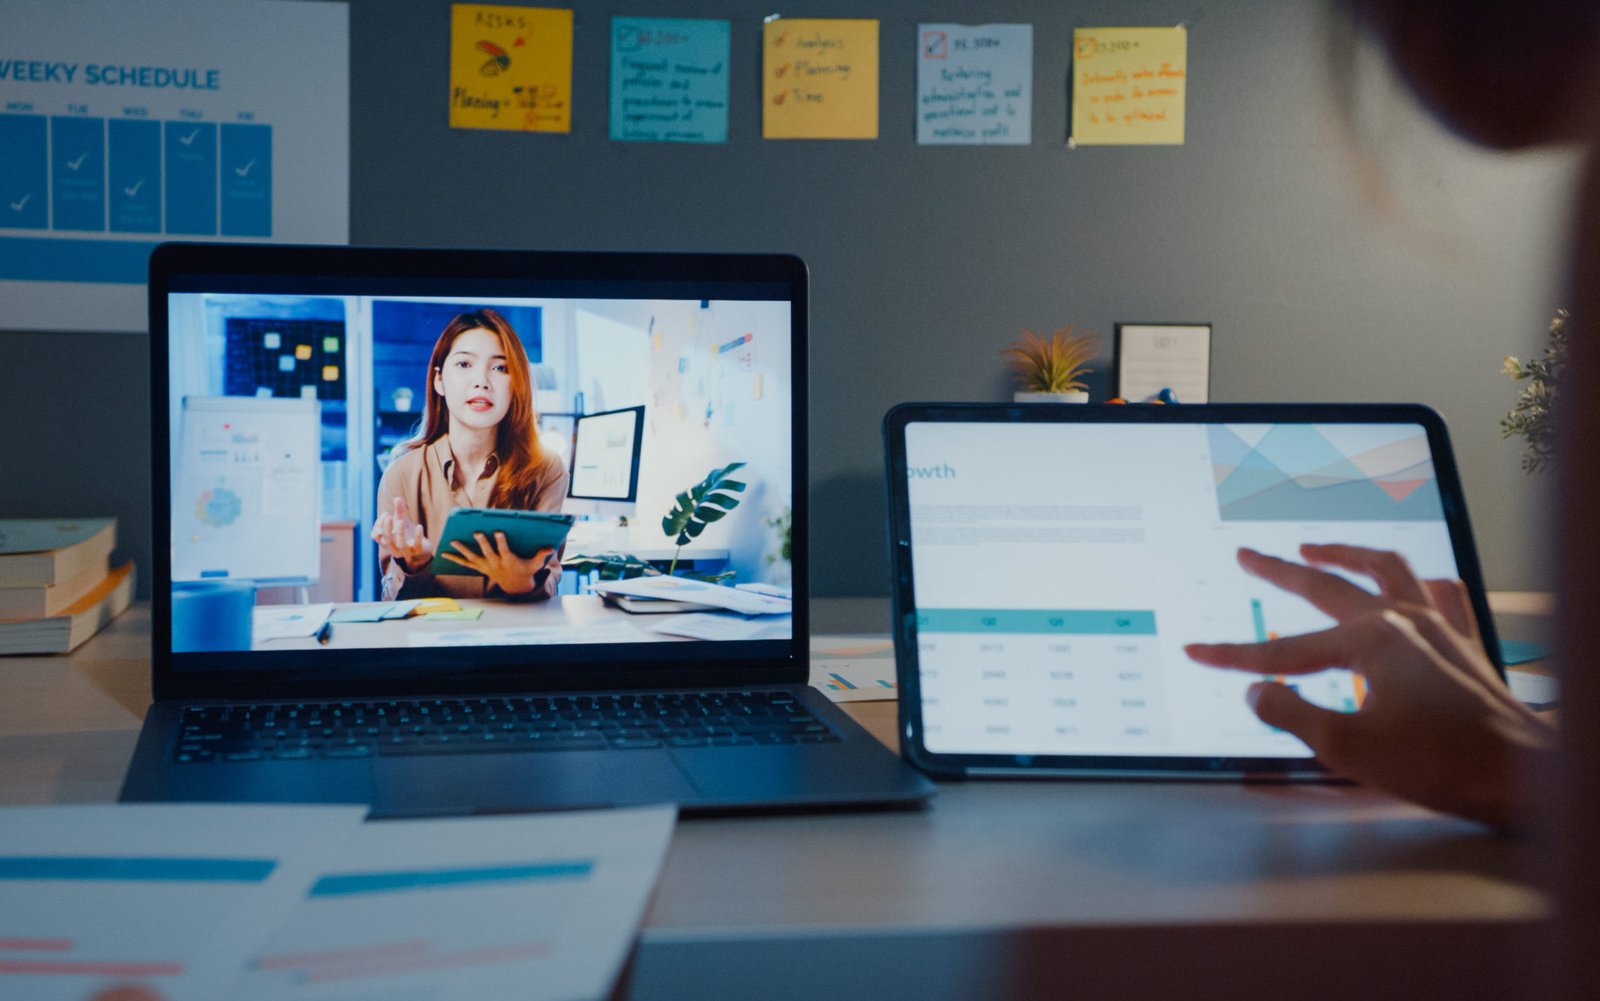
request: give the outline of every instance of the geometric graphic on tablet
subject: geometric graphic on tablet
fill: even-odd
[[[1210,425],[1206,426],[1221,521],[1438,521],[1444,518],[1426,434],[1419,428],[1408,425]]]

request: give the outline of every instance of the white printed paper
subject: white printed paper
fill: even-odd
[[[594,643],[637,643],[650,639],[628,622],[593,626],[552,626],[439,631],[417,630],[407,633],[409,646],[492,646]]]
[[[781,598],[725,586],[673,576],[662,575],[641,577],[625,580],[595,582],[593,590],[599,593],[613,593],[648,598],[677,600],[715,606],[748,615],[788,614],[792,612],[792,602]]]
[[[651,632],[694,639],[718,641],[729,640],[786,639],[790,636],[791,623],[787,620],[775,621],[770,617],[750,618],[735,614],[703,613],[687,613],[676,615],[669,615],[651,623],[648,628]]]
[[[533,816],[391,822],[364,825],[312,889],[310,897],[256,957],[232,998],[331,1001],[356,998],[455,999],[529,1001],[609,997],[658,876],[676,819],[673,807],[655,807]]]
[[[252,644],[258,647],[264,641],[313,637],[328,619],[333,610],[332,602],[306,605],[277,605],[257,606],[252,609]]]
[[[366,806],[147,805],[139,804],[9,808],[0,812],[0,997],[44,1001],[84,1001],[94,990],[113,985],[142,985],[168,1001],[210,1001],[231,996],[226,989],[249,954],[304,900],[328,853],[337,851],[365,817]]]
[[[899,696],[893,643],[888,636],[859,636],[824,635],[811,637],[809,683],[835,702],[875,701],[894,700]]]

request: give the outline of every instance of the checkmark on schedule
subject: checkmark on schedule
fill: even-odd
[[[66,161],[66,166],[71,170],[76,171],[80,169],[89,154],[87,150],[75,159]]]
[[[136,197],[144,184],[144,180],[142,178],[130,187],[125,187],[123,190],[125,195],[129,197]]]
[[[247,176],[255,165],[257,160],[253,159],[240,168],[235,168],[235,172],[239,177],[243,178]]]
[[[200,133],[200,129],[196,127],[188,136],[179,136],[179,142],[186,146],[192,145],[194,141]]]
[[[21,212],[32,197],[32,193],[30,192],[17,201],[9,203],[9,207],[14,211]]]

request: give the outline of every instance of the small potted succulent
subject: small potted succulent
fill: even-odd
[[[1091,371],[1087,363],[1095,354],[1099,345],[1099,337],[1073,325],[1054,331],[1048,339],[1025,328],[1017,344],[1001,351],[1020,386],[1014,394],[1014,402],[1088,403],[1087,384],[1081,380]]]

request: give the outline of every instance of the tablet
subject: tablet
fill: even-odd
[[[1498,651],[1445,425],[1433,410],[1411,405],[1232,405],[1126,406],[909,404],[891,410],[885,420],[901,743],[908,760],[938,775],[1010,774],[1325,777],[1301,740],[1258,722],[1243,695],[1256,676],[1195,665],[1181,650],[1188,641],[1250,641],[1326,628],[1332,622],[1300,599],[1243,573],[1235,559],[1241,545],[1293,559],[1306,542],[1343,543],[1401,552],[1423,578],[1459,577],[1467,583],[1492,662]],[[1366,696],[1363,679],[1340,669],[1285,680],[1313,703],[1353,712]]]
[[[542,548],[560,548],[574,522],[574,515],[550,512],[484,508],[458,508],[451,511],[436,545],[430,569],[434,575],[472,575],[478,572],[444,558],[441,554],[457,552],[451,542],[458,540],[475,552],[480,549],[474,534],[481,532],[492,538],[495,532],[504,532],[513,553],[522,558],[532,557]]]

